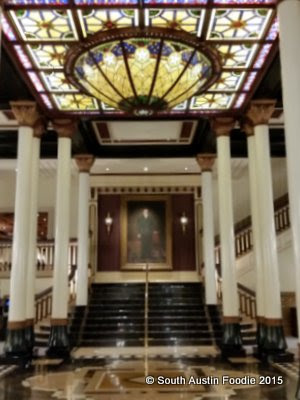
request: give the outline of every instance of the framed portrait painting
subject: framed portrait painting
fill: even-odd
[[[121,240],[121,255],[122,269],[141,270],[148,264],[149,270],[172,269],[171,250],[171,212],[170,207],[171,205],[169,196],[147,196],[141,195],[139,196],[125,196],[122,198],[121,221],[121,227],[122,231]]]

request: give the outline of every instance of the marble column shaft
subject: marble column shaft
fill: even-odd
[[[235,355],[243,352],[242,347],[242,341],[240,329],[239,301],[237,288],[235,246],[233,209],[231,171],[230,144],[230,135],[235,123],[234,119],[230,118],[216,118],[213,122],[212,127],[217,137],[217,161],[218,183],[218,196],[219,210],[220,232],[221,256],[222,289],[223,311],[223,329],[222,350],[224,354]]]
[[[197,160],[202,172],[202,179],[201,183],[203,206],[203,248],[205,272],[205,299],[207,305],[217,305],[216,276],[215,256],[214,229],[213,204],[212,179],[212,170],[215,158],[215,155],[211,154],[198,154]]]
[[[76,307],[85,307],[88,303],[88,274],[89,252],[89,202],[90,190],[89,173],[94,161],[94,157],[87,154],[82,154],[75,157],[76,162],[79,169],[79,190],[78,213],[78,264],[76,288]]]
[[[266,331],[264,339],[263,347],[266,352],[276,352],[285,350],[286,346],[283,330],[281,303],[280,285],[279,276],[276,232],[274,218],[274,204],[272,184],[272,177],[270,151],[269,134],[268,122],[275,108],[275,102],[271,100],[256,100],[251,102],[247,115],[254,127],[254,134],[256,158],[257,177],[258,187],[258,195],[260,211],[260,236],[263,264],[264,295],[265,293],[264,310],[265,318],[264,322]]]
[[[29,350],[25,338],[26,316],[26,294],[28,251],[29,223],[30,223],[30,201],[31,179],[30,181],[33,137],[33,127],[39,116],[38,115],[36,104],[30,101],[11,102],[12,110],[19,124],[16,184],[15,205],[14,218],[14,232],[12,250],[12,263],[10,285],[10,296],[7,337],[5,347],[5,351],[7,355],[20,356],[27,354]]]
[[[69,352],[69,344],[67,328],[68,322],[68,306],[69,298],[68,277],[69,273],[68,266],[68,258],[70,231],[70,201],[71,179],[71,138],[76,128],[75,122],[70,120],[54,120],[53,125],[58,134],[58,161],[57,170],[56,193],[55,224],[55,244],[54,267],[53,292],[51,326],[51,331],[48,346],[48,356],[68,357]]]

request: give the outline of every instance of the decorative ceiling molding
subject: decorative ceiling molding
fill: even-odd
[[[189,193],[198,196],[199,191],[199,187],[188,186],[184,187],[179,186],[177,187],[112,187],[96,188],[97,192],[102,195],[121,194],[143,194],[147,195],[152,194],[156,195],[163,194],[187,194]]]
[[[140,122],[125,122],[121,123],[117,122],[111,122],[93,121],[92,124],[95,134],[100,145],[112,145],[116,146],[125,145],[175,145],[190,144],[194,137],[197,125],[197,121],[174,121],[168,122],[164,121]]]
[[[92,35],[122,28],[139,28],[172,29],[178,33],[183,32],[201,44],[208,46],[219,52],[222,60],[222,70],[219,80],[203,93],[199,93],[171,109],[159,112],[160,118],[169,117],[186,118],[228,113],[237,113],[246,107],[278,48],[278,24],[275,1],[269,0],[186,0],[145,0],[141,2],[134,0],[8,0],[5,4],[2,19],[4,45],[8,53],[44,110],[51,117],[57,117],[62,113],[95,116],[99,119],[110,117],[124,118],[129,115],[124,111],[119,111],[95,98],[83,94],[69,81],[64,72],[65,57],[70,46],[76,45]]]

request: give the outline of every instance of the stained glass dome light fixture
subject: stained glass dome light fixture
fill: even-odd
[[[65,71],[67,77],[80,91],[88,94],[117,109],[139,116],[149,116],[156,112],[173,108],[196,94],[204,91],[218,79],[221,71],[219,56],[215,49],[200,43],[198,39],[186,33],[169,29],[151,28],[142,29],[136,28],[122,28],[99,33],[91,36],[86,40],[70,48],[66,58]]]

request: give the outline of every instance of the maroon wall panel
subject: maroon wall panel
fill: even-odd
[[[98,271],[120,271],[120,251],[121,247],[120,234],[120,221],[121,199],[120,195],[100,195],[98,198]],[[113,220],[112,228],[110,234],[108,235],[104,221],[105,218],[108,212],[109,212]]]
[[[195,270],[195,236],[194,213],[194,200],[193,195],[172,195],[172,232],[173,236],[172,245],[172,254],[173,270],[179,271],[182,270]],[[182,232],[182,228],[180,222],[180,218],[183,212],[185,213],[188,219],[188,222],[185,233]]]

